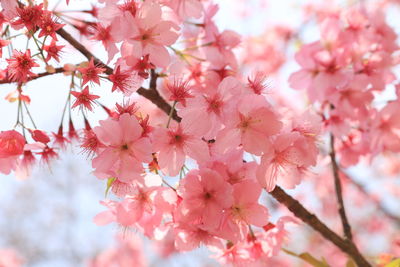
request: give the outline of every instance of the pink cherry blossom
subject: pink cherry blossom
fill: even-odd
[[[159,151],[158,162],[161,169],[165,169],[169,175],[174,176],[178,174],[184,164],[186,156],[190,157],[201,162],[206,161],[209,157],[208,146],[199,136],[191,133],[183,129],[181,125],[167,129],[162,127],[156,129],[153,135],[153,145],[155,150]]]
[[[128,39],[133,46],[134,55],[139,58],[148,54],[150,55],[150,61],[154,64],[161,67],[167,66],[170,60],[170,56],[165,46],[172,45],[176,40],[178,36],[173,29],[180,29],[173,22],[164,20],[162,18],[161,6],[154,2],[145,2],[138,11],[135,17],[129,14],[126,14],[127,21],[125,22],[132,26],[123,33]]]
[[[194,170],[189,173],[182,182],[179,188],[179,194],[183,200],[180,206],[183,215],[188,219],[196,221],[199,223],[204,225],[204,229],[215,229],[218,227],[222,213],[224,208],[229,208],[233,202],[231,185],[224,181],[224,179],[217,172],[207,169],[202,169],[198,171]]]
[[[116,120],[109,118],[106,120],[100,121],[100,126],[95,127],[93,130],[99,140],[104,146],[93,161],[92,165],[96,169],[95,173],[99,178],[115,177],[124,182],[128,182],[139,179],[143,169],[142,163],[146,163],[152,161],[151,154],[152,150],[150,142],[148,138],[142,136],[142,129],[136,117],[124,113]]]
[[[11,131],[4,131],[0,132],[0,158],[4,158],[16,156],[21,155],[23,152],[24,146],[26,141],[22,134],[14,130],[9,130]]]
[[[189,223],[181,222],[175,228],[175,247],[180,251],[189,251],[194,249],[198,247],[202,244],[209,246],[217,246],[221,245],[221,240],[214,235],[214,234],[207,231],[203,229],[201,225],[194,225]]]
[[[247,95],[242,98],[237,105],[237,110],[227,123],[225,130],[221,131],[217,137],[228,140],[224,142],[226,146],[232,145],[232,140],[237,139],[238,144],[242,144],[245,151],[249,152],[256,155],[260,155],[270,143],[268,137],[278,133],[282,125],[263,96],[253,95]]]
[[[273,145],[268,149],[272,149],[269,151],[265,151],[263,156],[262,156],[260,165],[257,171],[257,177],[259,182],[262,187],[266,188],[267,191],[271,191],[275,188],[276,184],[282,185],[286,188],[293,188],[300,183],[302,174],[308,165],[304,165],[305,155],[307,155],[307,151],[303,150],[303,148],[296,143],[299,139],[299,134],[295,132],[278,135],[273,142]]]
[[[223,219],[223,221],[220,227],[220,235],[224,237],[225,239],[230,240],[235,243],[239,241],[243,241],[247,236],[249,229],[249,225],[261,227],[268,223],[268,213],[267,208],[257,203],[261,193],[261,186],[255,181],[249,179],[233,185],[233,197],[234,199],[232,207],[228,210]]]
[[[206,139],[210,139],[214,137],[218,131],[222,128],[222,124],[229,113],[234,107],[233,103],[229,102],[235,93],[239,95],[243,88],[239,81],[231,77],[228,77],[221,82],[216,90],[210,92],[204,95],[201,94],[187,100],[187,106],[179,110],[178,115],[182,117],[182,125],[190,131],[200,133],[198,134],[203,134]]]

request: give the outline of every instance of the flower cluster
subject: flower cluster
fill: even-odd
[[[355,7],[341,12],[337,11],[320,18],[321,39],[311,43],[303,45],[296,55],[296,60],[302,68],[290,76],[289,83],[294,89],[306,89],[311,101],[319,104],[319,109],[323,116],[325,128],[342,140],[338,146],[341,156],[341,163],[345,166],[350,166],[358,163],[360,157],[374,155],[386,151],[398,152],[400,147],[399,125],[394,115],[398,105],[398,101],[387,101],[386,106],[377,105],[374,101],[379,94],[386,89],[387,85],[394,83],[396,78],[391,68],[398,63],[396,52],[399,48],[396,42],[396,33],[386,24],[383,13],[377,10],[369,12],[359,7]]]
[[[316,188],[326,216],[337,210],[332,195],[337,193],[342,222],[346,227],[340,184],[350,180],[344,168],[357,164],[362,156],[371,159],[383,153],[400,151],[400,119],[396,118],[400,107],[400,86],[396,81],[394,67],[399,63],[397,34],[385,21],[384,11],[377,7],[353,6],[342,10],[306,5],[305,14],[313,13],[321,34],[319,40],[301,45],[294,56],[301,69],[290,75],[288,83],[293,89],[306,91],[311,104],[301,109],[301,98],[282,99],[283,93],[267,89],[267,75],[279,75],[289,54],[287,50],[302,38],[301,30],[315,19],[309,17],[298,30],[285,26],[270,26],[258,37],[242,36],[231,30],[220,30],[215,21],[219,7],[210,0],[97,0],[91,9],[80,12],[49,8],[49,2],[2,0],[0,15],[0,55],[1,59],[0,82],[13,84],[15,90],[7,95],[6,100],[17,105],[16,122],[10,130],[0,131],[0,172],[6,174],[15,171],[19,177],[26,177],[37,160],[47,165],[72,143],[77,143],[91,162],[94,176],[106,183],[106,196],[112,191],[113,197],[100,202],[107,208],[93,219],[97,225],[116,223],[127,228],[133,227],[158,244],[163,255],[193,250],[201,245],[207,246],[220,263],[238,266],[289,266],[277,256],[288,236],[287,226],[300,222],[289,216],[274,217],[277,207],[268,203],[266,196],[271,195],[286,206],[298,217],[318,230],[323,223],[305,208],[295,209],[299,203],[282,190],[295,188],[305,180]],[[27,94],[30,81],[62,72],[69,80],[64,107],[60,108],[61,122],[53,133],[37,126],[30,111],[31,99]],[[88,266],[145,266],[137,240],[128,240],[118,237],[119,245],[94,258]],[[323,235],[360,264],[366,262],[349,236],[343,240],[326,226]],[[66,62],[62,56],[73,48],[86,58],[82,61]],[[395,90],[393,99],[378,105],[375,101],[390,88]],[[20,39],[26,41],[26,50],[13,49],[13,42]],[[398,173],[399,158],[393,157],[391,173]],[[106,117],[98,121],[91,117],[99,108]],[[103,49],[106,61],[93,54],[97,48]],[[323,143],[329,135],[331,146],[328,153]],[[326,174],[328,156],[334,174]],[[112,106],[106,94],[119,98]],[[366,226],[376,229],[379,222],[373,221]],[[2,47],[8,47],[8,57],[1,52]],[[391,237],[390,241],[395,245],[398,239]],[[77,126],[79,119],[83,125],[80,130]],[[347,252],[342,247],[352,247]]]

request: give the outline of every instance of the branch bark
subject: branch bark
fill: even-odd
[[[330,134],[330,150],[331,148],[330,154],[333,176],[334,177],[335,189],[338,202],[338,209],[341,220],[344,233],[345,237],[350,241],[352,241],[352,236],[351,227],[347,218],[345,210],[342,192],[342,188],[339,175],[339,168],[336,161],[336,157],[334,145],[335,140],[333,134]]]
[[[42,77],[49,76],[55,74],[64,72],[64,68],[60,67],[61,68],[55,68],[54,72],[46,72],[40,73],[35,76],[31,77],[28,81],[31,81]],[[0,80],[0,84],[5,84],[12,83],[14,82],[6,79],[2,79],[4,80]]]
[[[138,94],[146,98],[167,114],[170,114],[171,108],[172,108],[162,97],[156,89],[156,82],[158,75],[152,70],[151,72],[150,89],[146,89],[142,87],[137,90]],[[105,73],[109,75],[115,71],[113,69],[96,57],[85,47],[62,28],[57,31],[60,36],[76,49],[80,52],[89,60],[92,58],[94,59],[94,63],[104,68],[105,68]],[[179,122],[181,119],[177,114],[175,110],[172,115],[173,119]]]
[[[57,31],[58,36],[59,35],[82,54],[89,60],[93,57],[95,65],[99,65],[101,67],[105,68],[105,72],[108,76],[109,75],[113,73],[113,69],[96,57],[84,46],[67,32],[62,28]]]
[[[303,206],[296,200],[289,195],[282,189],[280,187],[276,186],[274,190],[269,193],[280,203],[287,207],[296,217],[300,219],[322,235],[326,239],[332,243],[353,259],[359,267],[373,267],[364,257],[350,239],[344,239],[334,232],[321,221],[318,217],[311,213]]]

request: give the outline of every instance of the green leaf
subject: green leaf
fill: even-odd
[[[306,262],[315,267],[330,267],[326,261],[324,260],[326,259],[318,260],[310,254],[308,252],[299,254],[296,253],[283,248],[282,249],[283,251],[288,254],[299,258]]]
[[[107,186],[105,192],[105,196],[107,199],[107,197],[109,190],[111,187],[113,183],[116,179],[117,178],[111,177],[109,178],[108,178],[107,182]]]
[[[384,266],[385,267],[400,267],[400,258],[398,258],[389,263]]]

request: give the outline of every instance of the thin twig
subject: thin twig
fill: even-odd
[[[351,227],[347,218],[345,210],[342,192],[342,188],[339,175],[339,169],[336,161],[336,157],[334,145],[335,140],[333,134],[330,134],[330,150],[331,148],[330,154],[333,176],[334,177],[335,189],[338,202],[338,211],[341,219],[344,235],[348,240],[352,241],[352,236]]]

